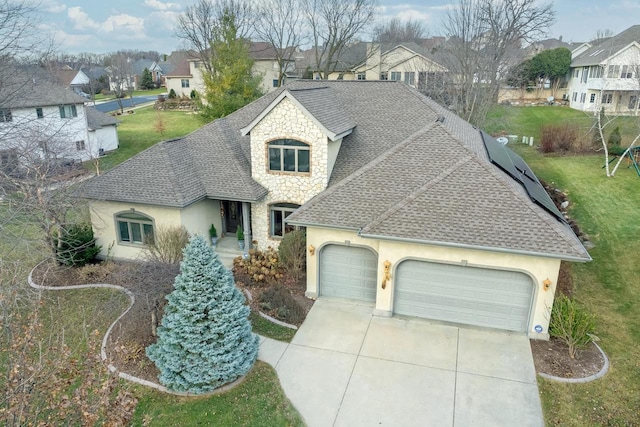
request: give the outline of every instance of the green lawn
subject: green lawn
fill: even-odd
[[[293,338],[297,330],[295,330],[278,325],[265,319],[258,314],[252,311],[249,318],[252,324],[252,328],[254,332],[263,336],[286,342],[290,342]]]
[[[574,265],[575,300],[598,318],[596,332],[601,340],[600,344],[611,360],[611,371],[602,379],[586,384],[564,384],[538,379],[547,425],[578,426],[607,425],[615,426],[640,425],[640,292],[640,280],[638,276],[638,256],[640,249],[640,179],[633,168],[629,169],[623,164],[614,178],[607,178],[602,168],[603,156],[575,156],[545,157],[532,148],[516,144],[514,148],[522,155],[540,178],[553,182],[568,192],[571,201],[570,212],[584,231],[592,237],[596,247],[590,251],[593,262]],[[550,121],[561,122],[565,120],[579,122],[581,113],[558,107],[501,108],[500,116],[512,122],[503,121],[513,133]],[[626,125],[623,134],[632,134],[635,118],[625,118],[619,122]]]
[[[149,389],[141,389],[136,392],[139,402],[133,421],[133,426],[266,426],[304,426],[301,417],[285,396],[281,388],[275,370],[265,363],[258,361],[243,383],[223,394],[200,398],[186,398],[163,394]]]
[[[574,125],[582,136],[591,140],[591,131],[594,121],[593,115],[566,107],[558,106],[539,106],[519,107],[497,106],[489,113],[485,129],[488,133],[495,134],[502,133],[519,135],[521,141],[521,136],[533,136],[536,142],[540,141],[542,126],[547,125],[567,124]],[[619,126],[623,137],[622,145],[628,145],[640,129],[636,117],[615,117],[613,122],[604,129],[606,138],[615,126]]]
[[[120,116],[116,117],[122,121],[118,127],[120,147],[100,160],[100,165],[102,172],[110,169],[147,148],[161,141],[182,137],[201,127],[203,123],[199,115],[180,111],[159,111],[150,106],[134,110],[134,114]],[[165,129],[162,135],[157,131],[157,124],[159,120],[163,120]]]

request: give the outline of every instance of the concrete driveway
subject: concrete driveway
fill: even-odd
[[[320,299],[315,304],[291,343],[287,344],[268,339],[262,339],[259,357],[276,368],[284,391],[310,427],[311,426],[544,426],[533,361],[528,339],[524,334],[515,334],[437,324],[418,319],[372,317],[372,307]]]

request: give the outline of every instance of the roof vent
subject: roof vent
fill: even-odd
[[[444,123],[445,119],[445,116],[442,115],[440,116],[436,119],[436,122]]]

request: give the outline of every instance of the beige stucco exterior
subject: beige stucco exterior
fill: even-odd
[[[393,314],[394,278],[396,269],[401,262],[408,259],[422,260],[522,272],[531,277],[534,288],[534,301],[529,322],[528,333],[531,338],[548,339],[548,326],[560,264],[560,260],[556,259],[478,250],[371,239],[359,237],[355,231],[350,231],[309,227],[307,231],[307,247],[314,247],[313,255],[307,250],[307,296],[314,298],[321,294],[319,287],[319,262],[322,248],[328,244],[337,244],[367,247],[378,253],[378,276],[375,309],[375,314],[388,316]],[[391,278],[386,284],[385,289],[381,288],[385,261],[391,262]],[[551,280],[551,286],[545,292],[543,281],[547,279]],[[537,333],[534,329],[536,325],[542,326],[542,333]]]
[[[116,214],[133,210],[138,213],[144,214],[152,218],[154,229],[160,226],[165,227],[184,226],[191,235],[199,234],[208,239],[208,230],[213,222],[219,233],[222,228],[220,213],[220,202],[216,200],[205,199],[182,209],[140,204],[102,201],[91,201],[89,205],[92,225],[97,242],[101,247],[100,256],[104,258],[108,256],[118,259],[141,259],[143,255],[143,245],[119,242],[116,227],[115,218]]]

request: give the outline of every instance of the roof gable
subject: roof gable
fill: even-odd
[[[330,140],[334,141],[350,134],[355,126],[340,104],[332,90],[328,87],[317,87],[319,88],[299,89],[287,89],[281,92],[266,109],[265,109],[248,125],[241,129],[243,136],[249,134],[254,127],[285,98],[289,100],[308,116],[321,130]]]
[[[571,67],[594,65],[598,65],[606,61],[631,45],[631,44],[640,42],[640,25],[635,25],[614,36],[591,46],[572,59]]]

